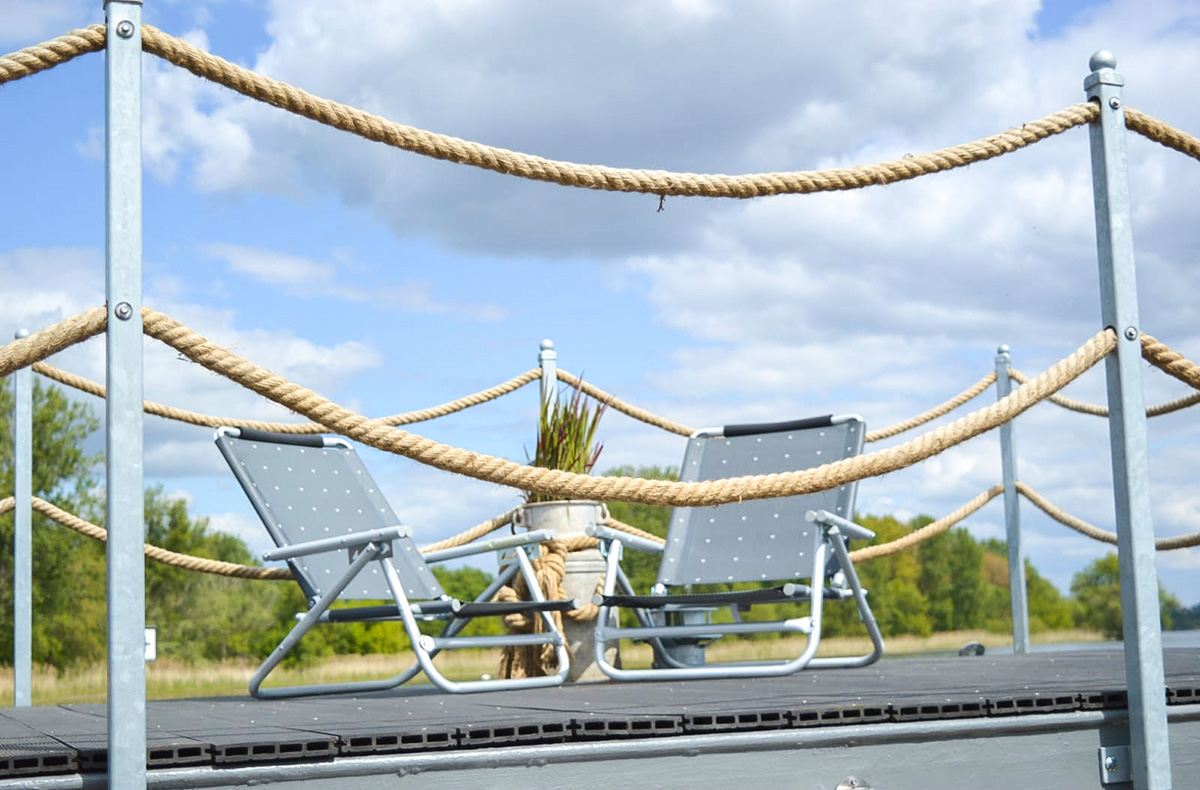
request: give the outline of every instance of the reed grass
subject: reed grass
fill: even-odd
[[[258,662],[234,660],[190,663],[164,658],[147,665],[147,699],[165,699],[246,695],[247,685]],[[408,667],[414,659],[410,653],[391,655],[352,655],[332,656],[301,667],[281,667],[272,677],[270,685],[318,684],[389,677]],[[34,666],[32,688],[34,704],[103,703],[106,699],[106,665],[99,664],[63,672],[47,666]],[[936,634],[930,637],[900,636],[887,639],[887,658],[955,652],[967,642],[976,641],[993,648],[1011,645],[1011,638],[1005,634],[980,631],[959,631]],[[707,654],[712,661],[763,660],[794,657],[801,650],[800,638],[768,640],[722,640],[708,647]],[[500,658],[500,650],[452,650],[437,659],[438,666],[449,678],[462,680],[495,674]],[[860,655],[870,650],[867,638],[823,638],[818,656]],[[1104,636],[1094,631],[1071,630],[1040,633],[1032,637],[1035,643],[1101,642]],[[624,667],[649,667],[651,656],[648,646],[624,643],[620,654]],[[0,708],[13,705],[13,667],[0,667]],[[429,682],[421,674],[410,683],[418,684]]]

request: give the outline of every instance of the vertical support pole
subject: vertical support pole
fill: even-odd
[[[1010,421],[1000,426],[999,430],[1002,460],[1002,480],[1009,567],[1013,642],[1014,653],[1023,654],[1029,652],[1029,620],[1025,569],[1020,527],[1019,496],[1016,487],[1017,477],[1015,443],[1013,425]],[[1010,394],[1011,390],[1009,346],[1001,344],[996,351],[995,364],[997,399],[1001,400]]]
[[[541,382],[541,403],[552,408],[556,406],[558,397],[557,362],[557,355],[553,343],[550,339],[545,339],[541,342],[538,358],[538,362],[542,371]]]
[[[142,294],[141,0],[107,0],[106,97],[106,294],[107,302],[106,367],[108,394],[106,402],[107,576],[108,638],[108,776],[110,788],[145,788],[146,782],[145,583],[143,549],[144,544]]]
[[[1145,406],[1141,367],[1142,363],[1122,93],[1123,77],[1115,71],[1116,59],[1111,53],[1101,50],[1092,56],[1084,86],[1089,100],[1098,103],[1100,117],[1090,125],[1090,136],[1103,324],[1117,333],[1117,350],[1106,359],[1107,388],[1121,591],[1133,778],[1135,789],[1148,790],[1171,787],[1159,599],[1151,508]]]
[[[14,373],[14,413],[13,428],[14,450],[14,498],[15,502],[13,559],[14,631],[13,657],[14,677],[14,707],[32,706],[32,518],[31,507],[32,485],[32,371],[26,366]],[[18,339],[28,337],[28,331],[23,329],[15,333]]]

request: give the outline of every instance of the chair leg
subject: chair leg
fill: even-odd
[[[269,688],[262,688],[262,683],[313,626],[317,624],[322,614],[333,604],[348,585],[369,562],[378,558],[384,552],[381,544],[368,544],[331,588],[325,591],[292,629],[252,676],[249,685],[249,693],[256,698],[269,699],[336,693],[373,691],[390,689],[408,680],[419,671],[419,665],[390,679],[349,683]]]
[[[388,585],[391,590],[410,640],[412,648],[421,668],[435,686],[445,691],[453,693],[467,693],[506,689],[543,687],[560,685],[565,678],[566,670],[557,675],[527,678],[468,681],[453,681],[443,675],[433,663],[433,656],[437,651],[432,639],[421,634],[399,579],[392,564],[385,559],[381,562]],[[560,665],[566,666],[568,658],[561,636],[554,632],[547,638],[556,639]]]
[[[857,667],[866,666],[875,662],[884,654],[884,641],[868,602],[866,592],[862,587],[856,571],[849,557],[849,553],[840,536],[831,541],[842,570],[850,586],[858,610],[872,644],[872,651],[861,656],[815,659],[809,664],[815,668],[846,667]]]
[[[601,606],[596,635],[596,664],[610,677],[622,681],[683,679],[785,676],[799,671],[812,662],[819,643],[819,630],[823,601],[823,597],[817,593],[812,599],[809,622],[801,620],[782,621],[763,625],[776,626],[779,632],[806,633],[808,638],[801,654],[792,660],[764,663],[748,662],[698,666],[680,666],[676,661],[671,668],[630,670],[618,668],[603,660],[604,652],[610,640],[606,622],[609,612],[620,608]],[[613,595],[618,574],[620,555],[619,540],[610,545],[604,588],[605,595]],[[813,578],[823,578],[827,560],[828,545],[822,543],[813,556]],[[648,640],[656,637],[671,638],[672,626],[658,626],[646,629]],[[629,636],[632,629],[620,629],[622,636]],[[712,632],[720,633],[723,627],[715,624]],[[727,633],[732,632],[729,626],[724,626]],[[694,628],[686,634],[694,635]]]

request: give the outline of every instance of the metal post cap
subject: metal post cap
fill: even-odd
[[[1116,56],[1108,50],[1099,50],[1093,54],[1089,60],[1089,67],[1093,72],[1103,69],[1115,69],[1117,64]]]

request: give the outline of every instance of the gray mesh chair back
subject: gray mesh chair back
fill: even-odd
[[[346,440],[316,436],[297,436],[287,443],[265,438],[255,432],[243,431],[218,435],[216,443],[277,546],[282,547],[319,539],[351,534],[402,524],[351,446]],[[415,600],[433,599],[444,595],[439,584],[409,537],[394,540],[392,561],[405,588],[406,595]],[[346,570],[347,559],[344,554],[325,552],[289,559],[289,565],[310,600],[318,596]],[[343,600],[387,600],[393,597],[380,567],[372,564],[357,575],[339,597]]]
[[[673,513],[657,581],[665,585],[686,585],[707,583],[806,579],[811,570],[811,556],[823,538],[817,525],[804,522],[805,512],[825,510],[847,519],[852,518],[857,484],[851,483],[830,490],[798,496],[731,503],[717,507],[677,508]],[[811,426],[804,421],[781,424],[782,430],[743,433],[738,426],[696,433],[688,442],[680,474],[681,481],[698,481],[784,472],[810,468],[857,455],[862,449],[864,428],[860,418],[845,418],[832,424]]]
[[[856,485],[851,483],[829,490],[787,497],[730,503],[714,507],[678,508],[673,512],[664,545],[604,526],[588,527],[588,533],[600,538],[608,557],[603,592],[595,598],[599,608],[595,652],[597,664],[608,676],[621,680],[789,675],[807,666],[862,666],[880,658],[884,644],[845,545],[848,538],[870,539],[874,534],[852,522]],[[697,432],[688,441],[680,478],[690,482],[797,471],[847,459],[861,452],[866,430],[860,417],[832,415],[783,423],[729,426]],[[707,664],[704,646],[721,636],[765,633],[807,635],[799,655],[788,660]],[[816,658],[825,600],[854,600],[873,647],[869,653],[854,657]],[[624,548],[662,553],[655,587],[649,595],[638,595],[620,566]],[[609,643],[623,639],[648,642],[654,648],[655,664],[651,669],[625,669],[606,660]],[[761,604],[783,605],[769,620],[743,619],[739,613]],[[736,611],[732,622],[711,622],[711,612],[726,605]],[[621,627],[616,613],[623,608],[634,612],[639,625]],[[740,584],[739,589],[693,589],[692,585]]]
[[[546,601],[529,557],[530,547],[553,537],[548,531],[533,531],[446,549],[423,556],[349,443],[337,437],[283,435],[222,426],[214,440],[277,547],[263,554],[264,560],[286,560],[310,607],[250,679],[250,691],[253,696],[274,698],[313,694],[377,691],[393,688],[424,672],[437,687],[456,693],[509,688],[527,688],[562,684],[569,672],[569,651],[550,614],[575,609],[574,600]],[[261,688],[264,681],[309,630],[319,623],[370,622],[400,620],[418,661],[406,670],[388,679],[308,686]],[[519,649],[551,646],[559,667],[555,673],[531,677],[455,681],[444,676],[432,661],[442,649],[492,647]],[[509,558],[495,579],[470,603],[447,597],[427,563],[498,550]],[[542,632],[498,635],[459,636],[470,619],[519,614],[541,618]],[[498,602],[491,599],[520,572],[530,596],[526,600]],[[417,618],[447,623],[439,637],[420,633]],[[372,605],[334,606],[349,601],[371,601]]]

